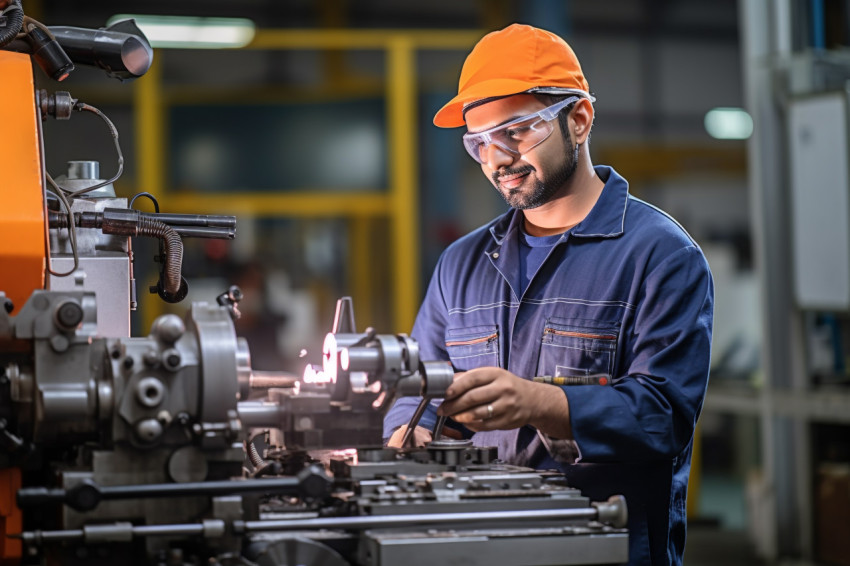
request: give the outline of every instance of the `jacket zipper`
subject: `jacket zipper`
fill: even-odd
[[[544,331],[544,333],[570,337],[605,340],[616,340],[616,335],[604,334],[597,334],[580,332],[560,330],[547,327]]]
[[[472,345],[486,342],[490,342],[496,340],[498,336],[498,332],[488,336],[467,340],[446,342],[446,347],[457,346]]]

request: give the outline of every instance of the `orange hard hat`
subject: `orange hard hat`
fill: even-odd
[[[503,29],[488,34],[480,40],[466,59],[461,72],[457,95],[438,111],[433,120],[435,125],[441,127],[458,127],[465,124],[463,109],[471,103],[483,99],[529,92],[540,92],[552,94],[576,94],[593,100],[578,60],[572,49],[562,38],[548,31],[521,24],[513,24]]]

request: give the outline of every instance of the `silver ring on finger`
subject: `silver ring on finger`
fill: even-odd
[[[488,404],[487,407],[487,415],[485,419],[485,420],[489,420],[493,418],[494,414],[494,409],[492,405],[493,404]]]

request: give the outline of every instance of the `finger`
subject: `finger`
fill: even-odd
[[[444,401],[438,409],[438,415],[453,416],[471,410],[476,407],[481,406],[485,406],[499,398],[499,391],[488,383],[479,387],[471,389],[461,396],[448,401]]]
[[[407,429],[407,425],[402,425],[397,429],[393,432],[390,438],[387,443],[387,446],[390,447],[401,448],[401,442]]]
[[[495,374],[486,368],[477,368],[460,374],[456,374],[453,383],[448,387],[445,398],[450,400],[461,396],[470,390],[484,385],[493,381]]]
[[[453,417],[455,421],[464,423],[468,426],[471,424],[482,423],[488,421],[492,421],[496,416],[496,409],[493,402],[489,402],[489,403],[478,405]]]
[[[413,444],[418,447],[424,446],[428,442],[430,442],[432,436],[430,431],[423,427],[417,426],[413,432]],[[408,428],[407,425],[403,425],[394,431],[387,443],[387,447],[403,448],[402,443],[406,432]]]
[[[432,440],[432,432],[422,427],[417,426],[414,432],[414,443],[415,447],[423,447]]]

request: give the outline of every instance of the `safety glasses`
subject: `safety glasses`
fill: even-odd
[[[554,126],[552,122],[562,109],[582,98],[574,95],[535,113],[524,116],[485,131],[473,133],[469,132],[463,135],[463,143],[469,154],[479,163],[484,163],[488,161],[488,147],[494,145],[504,152],[517,156],[523,155],[547,139],[552,133]]]

